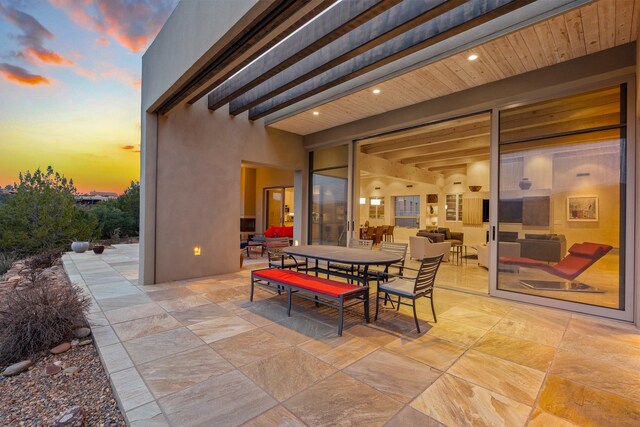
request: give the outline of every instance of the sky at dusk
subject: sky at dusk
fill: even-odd
[[[139,180],[140,118],[140,80],[142,55],[177,4],[178,0],[0,0],[0,185],[4,186],[18,180],[18,172],[51,166],[57,171],[73,179],[80,192],[95,190],[122,192],[132,180]]]

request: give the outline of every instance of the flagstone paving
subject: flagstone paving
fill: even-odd
[[[347,312],[343,337],[336,335],[336,311],[305,301],[295,301],[291,318],[286,315],[286,297],[258,289],[253,303],[248,301],[250,270],[261,264],[248,265],[239,273],[147,286],[138,285],[138,245],[118,245],[100,255],[67,253],[62,259],[70,279],[88,292],[93,302],[89,317],[96,345],[125,418],[131,426],[289,425],[456,426],[640,425],[640,332],[631,325],[438,288],[434,299],[439,322],[433,323],[428,301],[421,301],[418,308],[423,333],[417,334],[410,311],[383,310],[377,322],[365,323],[360,312]]]

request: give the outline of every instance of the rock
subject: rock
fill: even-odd
[[[50,364],[45,367],[43,371],[44,375],[49,376],[56,374],[62,370],[61,366],[59,366],[55,364]]]
[[[32,361],[30,360],[26,360],[19,362],[9,366],[2,373],[3,376],[7,376],[7,377],[16,375],[26,370],[32,365]]]
[[[61,367],[63,366],[63,362],[61,361],[54,361],[53,364],[57,366]]]
[[[72,339],[70,343],[72,347],[74,347],[78,345],[79,344],[79,340],[78,339],[74,339],[73,341]]]
[[[92,340],[90,339],[86,339],[81,341],[78,343],[78,346],[83,346],[88,345],[92,343]]]
[[[63,373],[66,375],[72,376],[76,374],[80,371],[80,367],[72,366],[73,367],[69,367],[63,370]]]
[[[52,425],[52,427],[81,427],[84,422],[84,414],[82,409],[78,406],[73,406],[58,416]]]
[[[74,329],[74,334],[76,338],[84,338],[90,335],[91,334],[91,330],[89,328],[85,327],[82,327],[75,330]]]
[[[21,281],[22,280],[21,276],[17,275],[9,277],[4,281],[6,281],[12,283],[16,283]]]
[[[59,354],[68,351],[71,347],[70,343],[66,342],[61,344],[60,344],[57,346],[51,349],[50,348],[50,353],[55,354]]]

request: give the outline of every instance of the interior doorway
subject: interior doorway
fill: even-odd
[[[439,286],[483,294],[489,294],[489,249],[488,244],[490,185],[490,144],[491,112],[483,112],[385,133],[357,141],[355,200],[355,218],[361,229],[368,229],[368,236],[372,227],[394,228],[392,240],[409,244],[407,265],[417,267],[421,258],[439,251],[444,253],[447,261],[443,263],[439,272]]]
[[[294,214],[294,187],[277,187],[275,188],[264,188],[265,214],[265,220],[266,228],[282,226],[293,226]]]

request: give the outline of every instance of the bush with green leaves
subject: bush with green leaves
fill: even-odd
[[[76,205],[74,198],[76,191],[72,180],[68,180],[50,167],[44,172],[39,169],[32,173],[28,171],[19,175],[19,182],[14,185],[15,194],[8,198],[0,207],[0,252],[14,252],[20,255],[34,254],[51,249],[66,248],[72,240],[90,240],[94,235],[98,226],[96,218],[88,210]]]
[[[139,215],[140,193],[140,183],[132,181],[129,187],[116,199],[96,204],[91,209],[92,214],[97,218],[99,224],[100,230],[99,234],[102,239],[117,239],[121,237],[134,237],[139,235]]]

